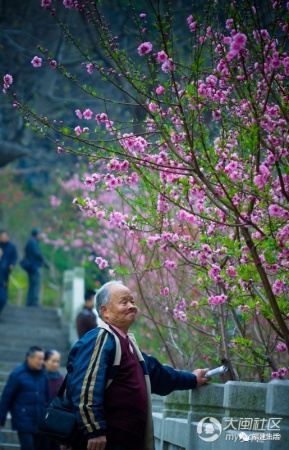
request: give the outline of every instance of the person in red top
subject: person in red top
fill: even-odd
[[[78,315],[76,321],[77,331],[79,339],[80,338],[89,331],[97,327],[97,318],[95,313],[93,312],[95,296],[95,291],[90,289],[85,292],[85,304],[82,311]]]

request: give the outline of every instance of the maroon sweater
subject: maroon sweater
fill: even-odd
[[[144,374],[137,356],[135,350],[131,351],[129,341],[123,337],[114,329],[114,331],[119,338],[121,347],[122,355],[119,369],[110,386],[106,389],[104,400],[105,417],[107,425],[107,442],[122,445],[132,450],[140,450],[146,422],[148,406],[147,393]]]

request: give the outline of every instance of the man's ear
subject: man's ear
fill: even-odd
[[[101,315],[103,319],[107,318],[108,316],[108,307],[107,309],[106,305],[101,305],[100,310],[101,308]]]

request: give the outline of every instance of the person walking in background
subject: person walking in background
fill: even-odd
[[[41,436],[37,434],[37,424],[46,407],[48,406],[50,399],[49,384],[43,367],[44,361],[44,352],[39,346],[31,346],[27,352],[25,362],[15,369],[10,375],[2,393],[0,404],[0,430],[5,424],[7,413],[10,412],[12,417],[12,428],[17,431],[21,447],[21,450],[42,450]]]
[[[85,303],[82,311],[78,315],[76,321],[77,331],[79,339],[80,338],[89,331],[97,327],[97,319],[96,315],[93,310],[94,306],[95,295],[95,291],[90,289],[85,292]]]
[[[43,255],[40,249],[39,241],[40,237],[40,231],[37,227],[31,230],[31,236],[27,243],[25,247],[24,254],[24,258],[20,263],[23,268],[27,271],[29,283],[26,301],[26,306],[39,306],[41,283],[41,267],[43,266],[49,269],[49,264]]]
[[[0,234],[0,249],[1,247],[3,253],[2,257],[3,267],[3,273],[5,285],[6,293],[6,297],[8,297],[8,292],[7,292],[10,273],[14,268],[17,262],[18,256],[17,250],[15,245],[10,242],[10,238],[8,233],[6,230],[2,230]]]
[[[0,315],[7,301],[7,288],[5,278],[5,269],[6,265],[4,260],[3,259],[3,251],[1,247],[0,248]]]
[[[49,350],[45,352],[44,360],[44,364],[46,371],[46,373],[48,380],[50,390],[51,400],[56,397],[64,378],[62,374],[59,371],[61,355],[57,350]]]
[[[44,363],[48,380],[49,387],[50,393],[50,400],[54,399],[57,395],[64,378],[59,371],[61,354],[56,350],[49,350],[45,352]],[[63,450],[67,447],[62,446],[56,442],[46,437],[42,436],[42,450]]]
[[[100,288],[96,295],[96,307],[99,316],[103,321],[96,329],[92,330],[76,343],[69,354],[67,368],[67,384],[66,395],[75,408],[80,432],[71,448],[75,450],[150,450],[154,449],[151,406],[151,392],[160,395],[167,395],[176,390],[185,390],[197,388],[208,382],[205,373],[210,369],[197,369],[192,373],[180,370],[162,364],[154,357],[141,352],[132,334],[127,332],[138,316],[138,310],[131,291],[120,282],[113,281],[107,283]]]

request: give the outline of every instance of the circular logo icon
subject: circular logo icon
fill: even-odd
[[[197,431],[198,435],[203,441],[208,442],[212,442],[218,439],[219,438],[222,431],[222,427],[221,424],[216,418],[212,417],[205,417],[198,422],[197,427]]]

